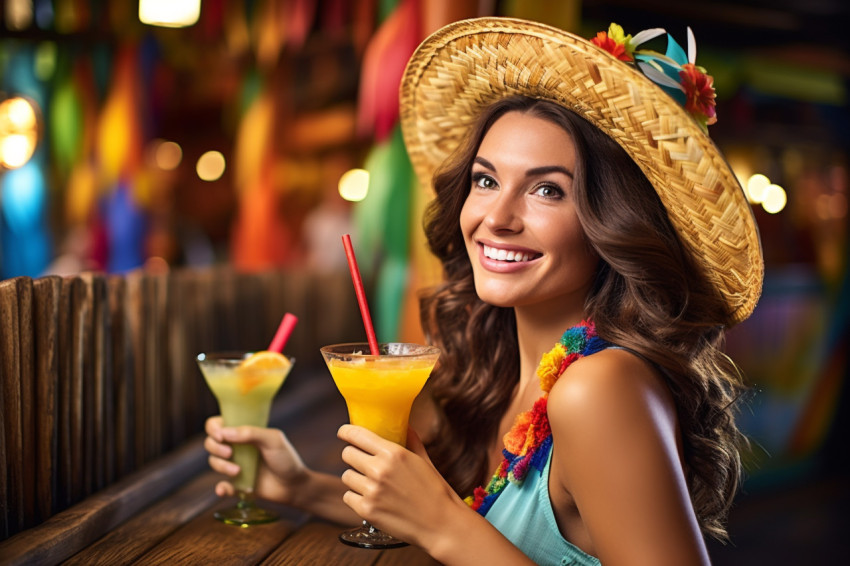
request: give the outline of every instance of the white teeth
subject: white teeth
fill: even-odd
[[[500,261],[513,261],[517,262],[530,260],[531,254],[514,251],[510,251],[496,248],[484,245],[483,249],[485,257]]]

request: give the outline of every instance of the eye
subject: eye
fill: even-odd
[[[472,173],[472,184],[476,187],[482,189],[494,189],[498,186],[495,180],[490,176],[486,174],[478,172],[480,173]]]
[[[561,188],[556,185],[550,184],[541,184],[535,188],[533,194],[549,199],[559,199],[564,197],[564,192]]]

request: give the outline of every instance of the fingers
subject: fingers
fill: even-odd
[[[208,463],[213,470],[224,475],[235,477],[240,471],[240,467],[236,464],[229,460],[210,455],[208,459]]]
[[[378,435],[364,427],[346,424],[339,428],[337,435],[340,439],[352,445],[369,454],[375,454],[398,446],[398,445],[384,439]]]
[[[222,438],[220,432],[223,427],[223,420],[221,416],[215,416],[207,419],[205,423],[205,430],[206,434],[214,438],[217,442],[222,442]]]
[[[216,484],[215,488],[215,492],[217,496],[222,497],[235,496],[235,489],[231,483],[223,481]]]
[[[363,475],[352,469],[348,469],[341,475],[341,479],[344,485],[350,490],[360,495],[363,495],[370,491],[370,480]]]
[[[230,445],[222,443],[220,440],[216,440],[211,434],[204,439],[204,448],[211,456],[215,456],[224,459],[229,459],[232,455],[232,448]]]
[[[341,458],[345,464],[362,473],[366,473],[372,466],[373,456],[352,445],[344,447],[341,454]]]

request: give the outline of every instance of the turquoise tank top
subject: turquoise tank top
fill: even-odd
[[[552,350],[543,356],[537,371],[543,393],[530,410],[518,415],[513,427],[505,436],[504,460],[486,486],[477,488],[467,500],[468,504],[482,515],[519,549],[538,564],[549,565],[599,566],[600,560],[583,552],[563,537],[557,525],[548,489],[553,440],[547,413],[548,394],[553,384],[575,360],[614,346],[598,337],[593,322],[583,322],[567,330]]]
[[[549,494],[548,482],[552,450],[550,446],[546,463],[542,472],[536,469],[530,471],[521,485],[510,481],[487,512],[485,518],[516,546],[538,565],[581,566],[600,566],[599,560],[581,550],[566,540],[561,534],[557,525]]]

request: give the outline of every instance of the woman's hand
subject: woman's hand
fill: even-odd
[[[349,490],[343,497],[343,501],[358,515],[383,530],[406,541],[424,547],[436,534],[431,532],[446,524],[446,514],[461,508],[463,513],[469,510],[465,503],[458,497],[432,464],[417,434],[409,429],[406,449],[362,427],[344,424],[339,430],[338,437],[350,444],[343,449],[342,460],[352,468],[343,472],[342,481]]]
[[[261,460],[255,485],[255,492],[258,497],[292,505],[299,489],[308,479],[309,471],[296,451],[282,431],[276,429],[245,426],[235,427],[224,427],[221,417],[210,417],[206,422],[205,429],[207,436],[203,445],[209,454],[209,463],[212,469],[227,476],[234,477],[239,473],[240,467],[228,459],[232,456],[232,444],[251,444],[256,446],[260,452]],[[216,484],[216,493],[220,496],[228,496],[236,494],[233,485],[226,480]]]

